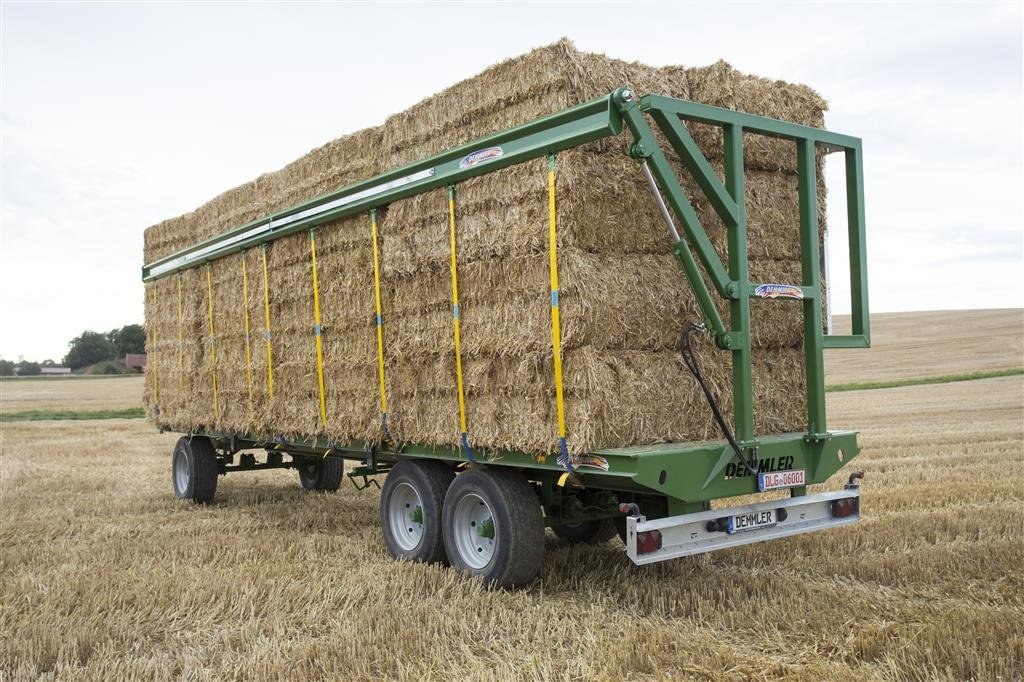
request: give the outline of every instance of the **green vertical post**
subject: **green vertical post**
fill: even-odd
[[[750,320],[750,307],[747,240],[744,193],[744,172],[743,131],[741,126],[729,124],[723,125],[726,187],[735,204],[735,220],[728,225],[728,259],[729,275],[735,286],[730,303],[730,324],[733,337],[732,358],[734,404],[734,429],[737,440],[741,445],[752,444],[755,438]]]
[[[800,237],[803,287],[806,293],[803,302],[805,364],[808,405],[808,439],[815,442],[827,438],[824,378],[822,315],[820,301],[820,269],[818,235],[817,191],[814,141],[800,138],[797,142],[800,219]]]
[[[868,308],[867,259],[865,238],[863,183],[863,166],[860,146],[845,151],[848,230],[851,287],[852,321],[851,333],[870,339],[869,319],[867,313]]]

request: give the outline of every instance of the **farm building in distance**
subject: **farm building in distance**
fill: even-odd
[[[144,352],[139,354],[126,354],[125,357],[124,362],[126,369],[134,369],[143,370],[146,366],[146,360],[147,356]]]

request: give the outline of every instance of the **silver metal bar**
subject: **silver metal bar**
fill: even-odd
[[[412,183],[435,176],[435,168],[429,168],[424,170],[383,183],[339,198],[290,215],[274,219],[270,223],[271,229],[276,229],[291,223],[317,215]]]
[[[235,243],[257,236],[262,233],[269,232],[271,228],[270,223],[264,223],[244,232],[222,240],[159,265],[152,267],[151,276],[157,276],[187,264],[203,261],[211,253]]]
[[[680,236],[673,220],[646,160],[641,163],[641,167],[666,223],[673,238],[674,242],[680,241]]]
[[[187,265],[206,260],[232,245],[275,230],[297,221],[316,216],[346,205],[407,185],[434,177],[435,168],[428,168],[339,198],[304,210],[296,213],[269,220],[246,231],[233,236],[220,239],[211,244],[161,264],[151,267],[150,276],[155,277]]]
[[[629,557],[635,564],[642,565],[795,535],[853,524],[860,520],[859,489],[850,488],[839,491],[815,494],[670,517],[649,521],[644,516],[626,518],[626,550]],[[786,509],[786,518],[769,527],[730,533],[708,529],[708,522],[754,512]],[[660,549],[642,554],[638,553],[637,534],[656,530],[661,533],[662,543]],[[848,516],[838,518],[832,515],[831,502],[845,499],[857,499],[856,511]]]

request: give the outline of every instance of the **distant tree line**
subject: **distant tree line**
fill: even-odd
[[[63,359],[62,365],[74,370],[105,361],[122,360],[126,354],[145,353],[145,331],[141,324],[132,324],[103,333],[86,330],[69,342],[69,350]],[[17,362],[0,358],[0,376],[20,375],[25,376],[40,375],[42,367],[57,366],[51,359],[38,362],[21,359]]]

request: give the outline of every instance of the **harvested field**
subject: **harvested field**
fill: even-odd
[[[142,421],[4,423],[0,484],[0,571],[0,678],[33,679],[40,675],[102,679],[137,677],[489,679],[529,678],[916,679],[1019,679],[1024,672],[1022,546],[1024,441],[1022,379],[1010,377],[941,385],[832,394],[829,403],[834,425],[862,429],[865,519],[857,526],[638,569],[630,564],[616,541],[594,548],[566,547],[549,534],[542,577],[530,590],[492,593],[447,569],[394,563],[387,556],[377,525],[377,493],[345,489],[334,495],[304,495],[290,471],[241,474],[221,479],[218,504],[205,508],[175,502],[169,480],[169,455],[175,436],[157,434]]]
[[[1024,309],[1004,309],[889,313],[873,314],[871,319],[873,348],[865,350],[828,350],[825,358],[828,384],[928,377],[1024,367]],[[849,327],[849,316],[835,316],[836,334]]]
[[[118,376],[117,377],[79,378],[0,379],[0,412],[5,413],[28,410],[60,409],[65,410],[100,409],[116,409],[140,406],[144,384],[144,376]]]

